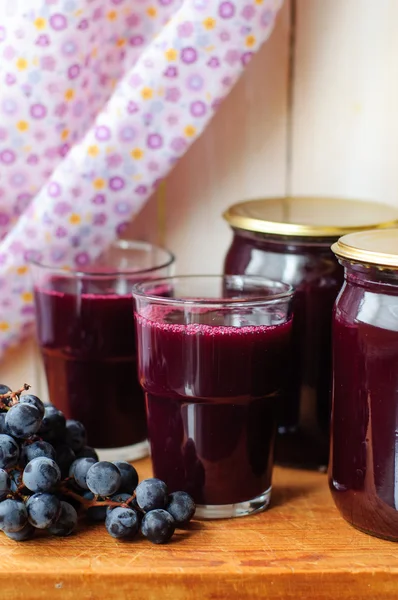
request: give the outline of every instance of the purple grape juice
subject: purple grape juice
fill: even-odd
[[[97,448],[112,448],[136,444],[145,441],[147,434],[143,392],[138,382],[133,307],[132,295],[117,295],[113,293],[77,293],[70,291],[68,285],[62,286],[58,280],[44,289],[35,288],[38,336],[44,362],[51,402],[65,413],[66,417],[81,421],[86,427],[89,444]]]
[[[271,482],[276,416],[289,357],[291,320],[272,326],[265,325],[236,327],[223,325],[223,317],[216,311],[204,310],[199,323],[183,324],[184,312],[169,308],[160,321],[136,314],[136,322],[140,381],[145,391],[148,427],[154,475],[167,483],[170,491],[183,490],[191,494],[197,504],[220,505],[240,503],[258,497],[270,488]]]
[[[398,518],[397,459],[398,439],[397,434],[398,412],[398,322],[397,317],[398,297],[385,295],[384,312],[390,307],[390,327],[385,320],[382,326],[356,321],[339,309],[334,321],[334,381],[333,438],[330,469],[330,486],[335,503],[346,520],[358,528],[382,537],[398,540]],[[351,292],[350,302],[358,306],[354,300],[355,293]],[[379,311],[380,324],[382,320],[382,307]],[[362,301],[362,306],[366,308],[366,304]]]

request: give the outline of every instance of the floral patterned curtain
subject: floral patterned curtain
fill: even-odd
[[[31,258],[40,258],[62,266],[85,267],[114,239],[122,233],[126,225],[142,206],[161,180],[202,132],[254,54],[271,33],[281,0],[0,0],[0,354],[27,333],[33,320],[32,290],[27,261]]]

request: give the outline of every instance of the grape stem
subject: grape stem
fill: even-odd
[[[118,502],[110,500],[98,501],[96,496],[93,500],[91,500],[83,497],[69,489],[67,486],[61,485],[60,487],[60,491],[63,495],[68,496],[73,499],[79,502],[85,510],[94,507],[102,507],[106,506],[114,508],[117,507],[124,507],[130,508],[129,504],[132,502],[135,497],[135,493],[125,502]]]
[[[9,410],[10,407],[18,403],[20,395],[25,391],[29,390],[31,386],[25,383],[21,388],[13,392],[11,391],[7,392],[4,394],[0,394],[0,408],[2,409]],[[9,399],[12,401],[6,403],[3,401]]]
[[[57,491],[64,495],[69,497],[79,502],[85,510],[94,507],[103,507],[105,506],[114,508],[117,507],[131,508],[130,503],[135,499],[135,492],[126,502],[119,502],[108,500],[99,501],[96,495],[93,500],[85,498],[74,492],[66,485],[66,482],[73,478],[68,478],[62,482]],[[25,486],[22,482],[15,491],[8,496],[11,498],[20,498],[25,501],[26,501],[29,496],[24,496],[23,492],[25,488]]]

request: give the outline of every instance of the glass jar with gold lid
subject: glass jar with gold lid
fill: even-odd
[[[233,230],[234,236],[225,260],[224,270],[226,274],[257,274],[284,281],[295,287],[294,307],[295,317],[293,336],[293,353],[285,400],[281,410],[276,447],[276,459],[279,463],[312,468],[325,467],[328,461],[329,449],[330,394],[331,376],[331,320],[333,304],[343,281],[343,270],[329,247],[341,236],[351,232],[378,227],[383,228],[398,225],[398,209],[383,204],[340,199],[305,197],[283,197],[249,201],[231,206],[223,215]]]
[[[369,533],[398,541],[398,229],[356,233],[344,236],[332,248],[345,270],[345,282],[336,302],[333,320],[333,395],[331,459],[329,469],[329,483],[336,504],[343,516],[353,525]]]

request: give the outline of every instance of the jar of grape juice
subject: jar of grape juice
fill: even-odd
[[[336,302],[333,320],[333,397],[331,451],[329,482],[334,500],[343,517],[357,528],[374,535],[398,541],[398,228],[385,231],[371,231],[346,235],[331,247],[345,270],[345,282]]]
[[[398,209],[382,204],[350,200],[306,197],[289,197],[247,201],[233,206],[222,215],[233,229],[234,236],[225,260],[224,270],[225,274],[245,274],[266,276],[293,285],[295,292],[294,305],[293,350],[287,395],[281,407],[275,457],[279,464],[310,468],[326,468],[329,452],[330,393],[331,371],[331,321],[333,304],[343,282],[343,270],[329,247],[341,236],[359,230],[390,227],[398,225]]]

